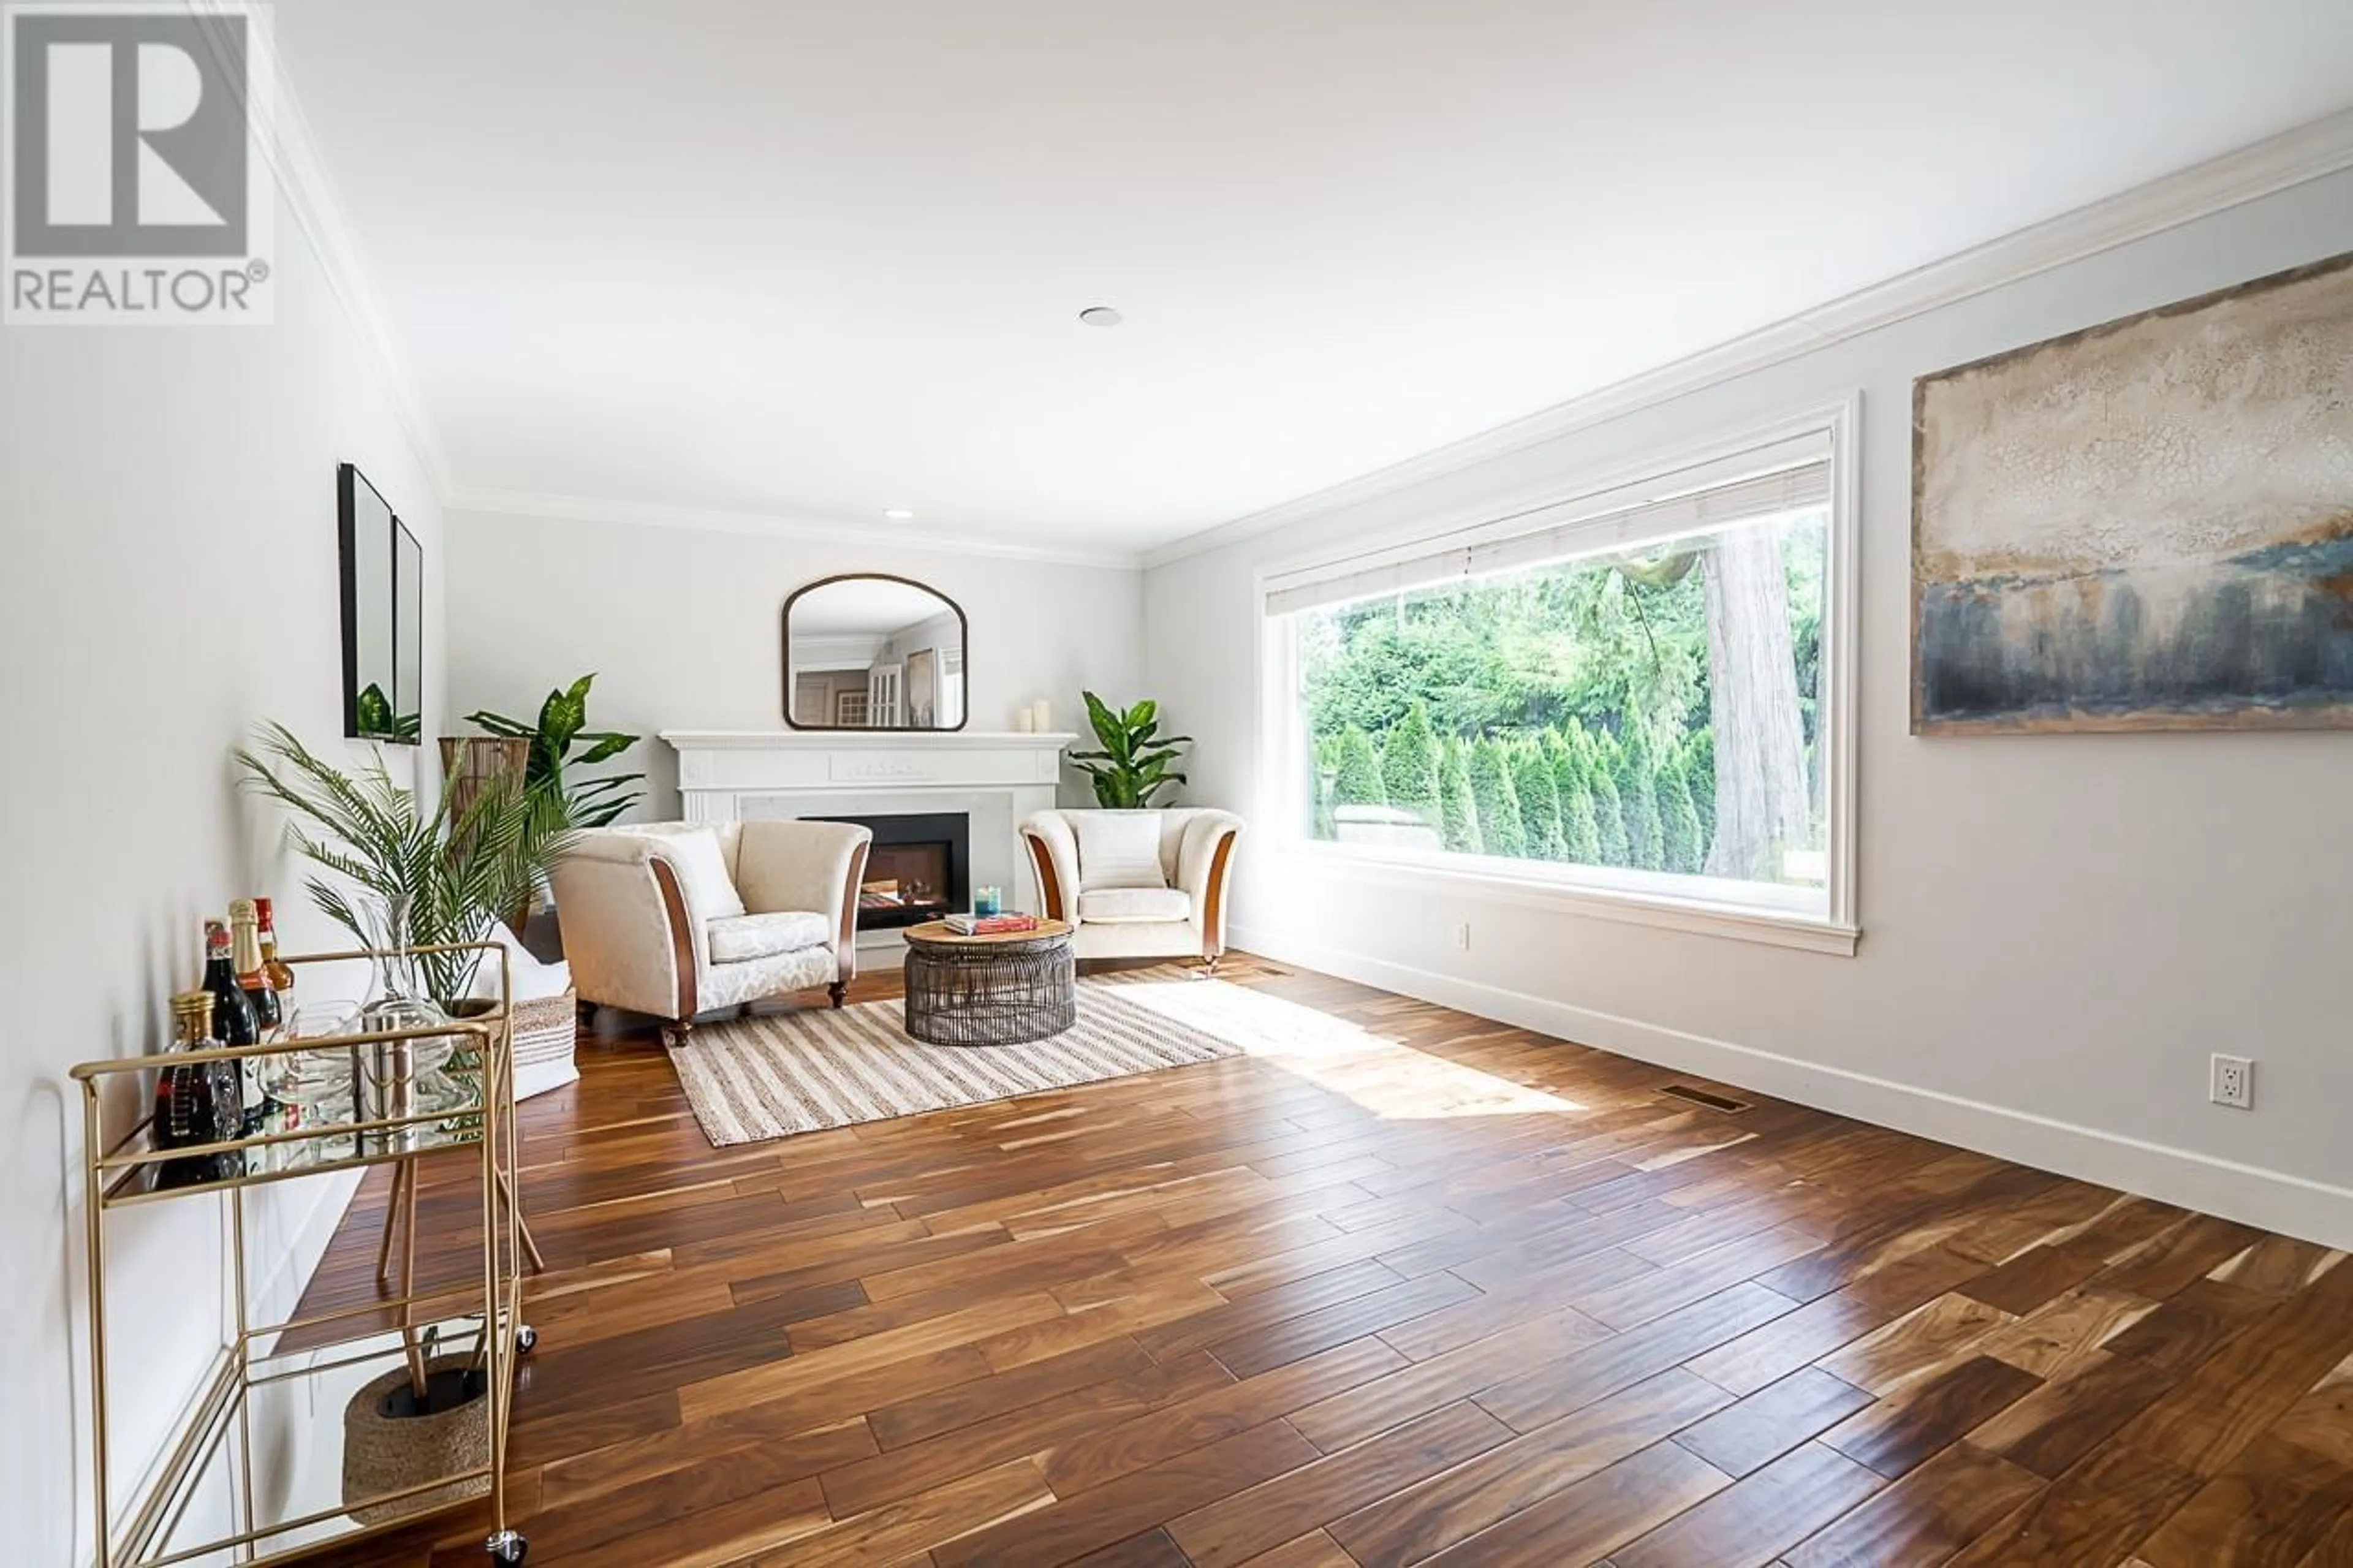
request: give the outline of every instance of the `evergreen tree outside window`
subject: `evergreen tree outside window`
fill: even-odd
[[[1444,744],[1440,773],[1441,844],[1446,851],[1475,855],[1485,853],[1479,825],[1466,746],[1461,740],[1449,739]]]

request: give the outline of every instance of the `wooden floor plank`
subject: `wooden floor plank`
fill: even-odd
[[[1744,1477],[1874,1402],[1873,1395],[1817,1368],[1807,1366],[1680,1433],[1675,1440],[1730,1476]]]
[[[1329,1456],[1178,1517],[1169,1524],[1170,1533],[1198,1568],[1231,1568],[1307,1531],[1325,1525],[1375,1500],[1403,1489],[1504,1444],[1512,1437],[1509,1428],[1467,1400],[1447,1407],[1335,1455]]]
[[[523,1198],[551,1267],[528,1287],[541,1346],[518,1381],[509,1504],[537,1563],[1055,1568],[1366,1568],[1696,1564],[2269,1564],[2353,1568],[2353,1270],[2330,1249],[1757,1096],[1735,1117],[1660,1095],[1672,1073],[1366,987],[1235,956],[1229,981],[1358,1028],[1362,1045],[1304,1069],[1256,1056],[734,1149],[710,1147],[652,1031],[609,1014],[580,1038],[581,1079],[522,1106]],[[467,1161],[418,1162],[419,1280],[455,1286],[480,1264],[480,1201]],[[452,1568],[480,1562],[488,1510],[476,1505],[313,1558],[316,1568]],[[379,1308],[374,1249],[388,1196],[381,1171],[364,1183],[299,1311]],[[895,995],[889,974],[860,978],[858,1000]]]
[[[1779,1553],[1857,1505],[1886,1484],[1882,1476],[1817,1442],[1804,1444],[1609,1555],[1615,1568],[1683,1568],[1704,1563],[1714,1568],[1760,1568]]]
[[[1687,1449],[1669,1442],[1653,1445],[1566,1487],[1426,1560],[1443,1568],[1551,1568],[1598,1563],[1619,1547],[1693,1508],[1733,1482]]]
[[[1681,1370],[1670,1370],[1419,1484],[1398,1490],[1330,1524],[1330,1534],[1362,1568],[1401,1568],[1458,1543],[1709,1415],[1728,1397],[1712,1385]]]
[[[1965,1443],[1952,1447],[1782,1556],[1787,1568],[1885,1568],[1889,1565],[1942,1563],[1999,1520],[2040,1492],[2046,1482],[2006,1460]]]

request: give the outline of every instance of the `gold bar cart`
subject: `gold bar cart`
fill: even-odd
[[[73,1067],[83,1098],[89,1337],[99,1568],[164,1568],[203,1561],[263,1563],[414,1525],[428,1516],[489,1500],[492,1528],[484,1548],[498,1563],[522,1563],[528,1543],[506,1519],[505,1462],[515,1363],[536,1341],[522,1320],[524,1233],[514,1195],[519,1150],[512,1063],[512,992],[504,947],[491,942],[379,952],[327,952],[286,960],[297,967],[479,949],[500,963],[499,1001],[489,1010],[418,1028],[348,1032],[223,1050],[117,1058]],[[410,1268],[364,1303],[264,1324],[250,1321],[246,1193],[259,1185],[392,1163],[401,1181],[385,1218],[387,1229],[405,1213],[412,1258],[417,1212],[416,1161],[425,1153],[480,1148],[482,1242],[481,1280],[420,1291]],[[233,1273],[233,1330],[151,1480],[118,1511],[110,1473],[106,1245],[109,1216],[130,1208],[206,1197],[225,1196]],[[483,1371],[487,1461],[320,1508],[258,1496],[254,1460],[257,1402],[305,1383],[332,1392],[359,1369],[419,1371],[418,1334],[441,1360],[458,1348]],[[109,1085],[168,1066],[345,1050],[353,1052],[349,1112],[225,1142],[158,1150],[153,1142],[152,1094],[134,1127],[109,1144],[102,1134]],[[403,1061],[419,1042],[457,1038],[474,1063],[445,1069],[464,1098],[402,1114],[366,1102],[366,1063],[388,1050]],[[165,1162],[234,1155],[244,1173],[171,1188],[156,1184]],[[223,1533],[194,1523],[197,1497],[226,1498],[232,1529]],[[303,1336],[299,1349],[279,1348],[287,1334]]]

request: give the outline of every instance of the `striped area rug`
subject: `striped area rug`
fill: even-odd
[[[1251,1048],[1241,1028],[1216,1034],[1138,1000],[1148,992],[1124,977],[1081,980],[1077,1024],[1062,1034],[1029,1044],[1002,1047],[939,1047],[915,1041],[902,1031],[898,1001],[860,1004],[841,1009],[804,1009],[702,1026],[670,1054],[700,1125],[713,1146],[723,1147],[981,1102],[1245,1054]],[[1217,980],[1177,982],[1187,992],[1240,992]],[[1222,1009],[1196,1009],[1201,1023],[1216,1023]]]

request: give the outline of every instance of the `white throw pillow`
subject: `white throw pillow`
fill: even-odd
[[[1161,816],[1156,811],[1141,810],[1076,813],[1070,817],[1078,840],[1081,890],[1129,888],[1166,888],[1167,882],[1160,861]]]
[[[706,826],[662,833],[659,837],[659,851],[676,871],[690,917],[704,922],[744,916],[746,909],[729,872],[715,831]]]
[[[545,963],[534,958],[503,922],[493,921],[485,937],[508,950],[507,975],[513,1003],[540,1001],[561,994],[571,987],[568,963]],[[476,999],[496,1000],[499,994],[501,967],[497,955],[485,953],[477,968],[469,994]]]

